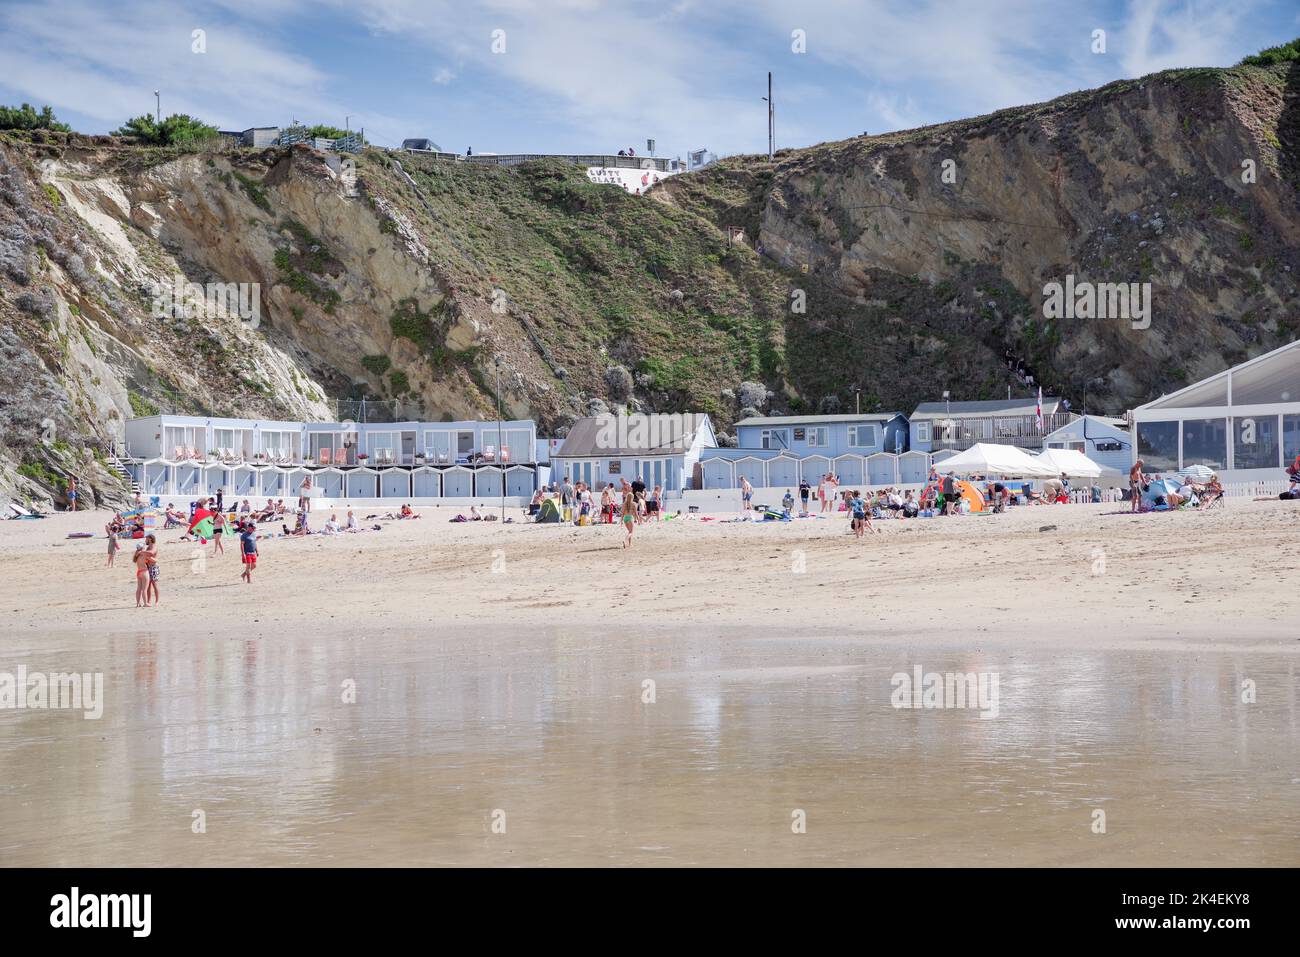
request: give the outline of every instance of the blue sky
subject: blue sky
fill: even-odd
[[[394,146],[407,136],[430,136],[445,149],[502,152],[599,152],[657,141],[659,155],[679,155],[701,146],[723,154],[766,150],[765,72],[775,72],[778,146],[796,146],[976,115],[1170,67],[1232,64],[1248,53],[1300,36],[1300,5],[1293,0],[948,0],[681,0],[649,4],[630,0],[163,0],[0,0],[0,103],[51,104],[62,119],[84,132],[108,132],[133,115],[154,110],[153,89],[162,90],[163,113],[189,112],[223,128],[286,124],[292,119],[365,127],[372,142]],[[1105,30],[1106,52],[1092,53],[1093,30]],[[194,53],[191,32],[205,30],[206,52]],[[493,52],[494,31],[504,31],[504,52]],[[803,32],[805,52],[793,52],[795,30]]]

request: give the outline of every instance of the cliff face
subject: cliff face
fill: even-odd
[[[547,431],[609,404],[656,411],[705,410],[726,425],[750,409],[836,411],[853,407],[903,409],[948,389],[958,398],[989,398],[1029,388],[1006,364],[1021,361],[1044,386],[1091,410],[1118,411],[1292,339],[1300,332],[1300,122],[1300,68],[1289,66],[1172,72],[959,123],[784,152],[774,162],[744,156],[668,180],[640,198],[588,183],[582,171],[555,161],[504,169],[441,163],[373,150],[344,163],[301,148],[190,153],[134,147],[109,138],[56,134],[0,137],[0,346],[8,373],[0,391],[0,495],[48,497],[62,475],[75,474],[105,495],[120,494],[101,458],[127,416],[162,411],[267,417],[334,417],[336,398],[385,398],[401,416],[436,419],[494,415],[498,394],[507,416],[536,416]],[[1071,276],[1076,283],[1150,283],[1150,327],[1116,318],[1045,318],[1042,288]],[[259,310],[249,318],[155,308],[155,292],[178,282],[256,284]]]
[[[1038,106],[886,137],[869,137],[795,152],[781,162],[761,214],[760,242],[768,254],[874,306],[849,318],[864,337],[916,337],[932,329],[948,334],[943,348],[1007,353],[1025,362],[1040,382],[1083,405],[1121,410],[1295,338],[1300,332],[1300,202],[1300,63],[1283,67],[1180,71],[1121,83]],[[1113,318],[1044,318],[1043,289],[1072,275],[1077,283],[1150,283],[1150,326]],[[997,388],[943,378],[929,387],[972,398]],[[913,279],[930,289],[911,290]]]

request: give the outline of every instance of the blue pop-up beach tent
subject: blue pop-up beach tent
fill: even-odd
[[[1169,492],[1177,493],[1182,484],[1174,479],[1153,479],[1143,493],[1143,500],[1155,504],[1158,499],[1163,499],[1167,504]]]

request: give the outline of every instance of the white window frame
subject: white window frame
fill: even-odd
[[[918,442],[931,442],[931,423],[928,421],[918,421],[916,424],[916,437]]]
[[[789,439],[789,430],[784,428],[775,428],[773,429],[762,429],[760,437],[760,447],[765,450],[778,449],[790,449]],[[773,436],[781,436],[781,443],[777,445],[769,444]]]
[[[829,433],[829,428],[825,426],[811,426],[807,428],[807,448],[830,448]]]
[[[848,447],[853,448],[873,448],[877,445],[876,434],[876,425],[872,422],[848,426]],[[865,442],[861,440],[862,430],[867,430],[871,440]]]

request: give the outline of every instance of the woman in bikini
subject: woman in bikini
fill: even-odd
[[[223,543],[223,535],[227,522],[226,516],[222,510],[218,508],[213,517],[213,525],[214,557],[218,554],[224,554]]]

